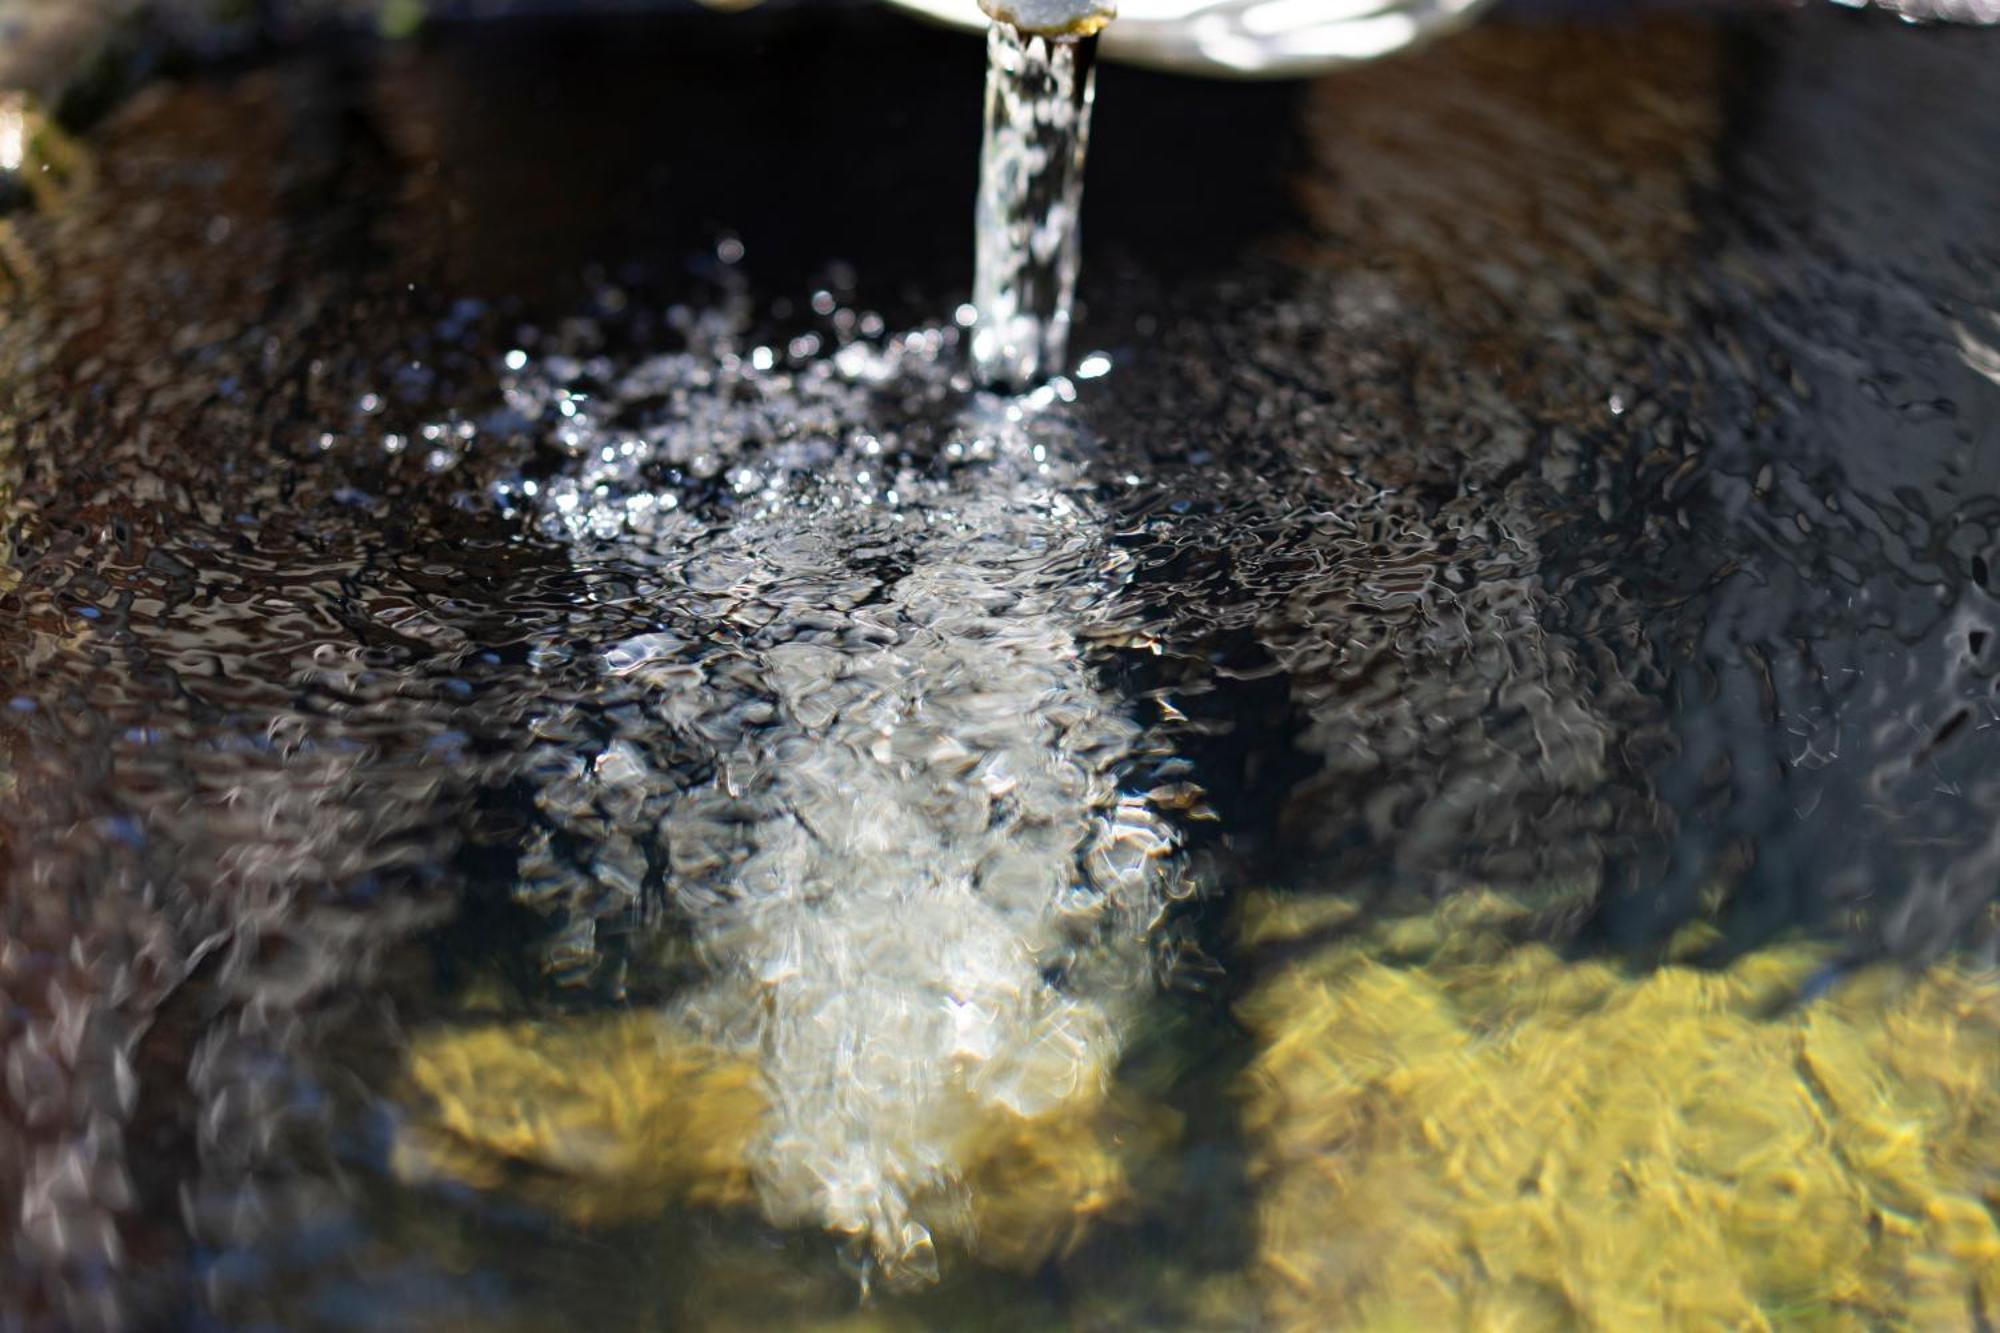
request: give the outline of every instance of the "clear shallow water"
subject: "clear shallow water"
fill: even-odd
[[[1418,1048],[1338,1049],[1357,1029],[1284,997],[1344,939],[1438,983],[1481,1032],[1510,1012],[1406,925],[1490,888],[1509,942],[1629,985],[1668,949],[1699,972],[1809,949],[1745,1021],[1836,992],[1862,1032],[1895,1006],[1840,987],[1867,959],[1992,961],[1994,321],[2000,295],[1990,38],[1814,12],[1745,26],[1492,30],[1301,91],[1202,87],[1107,73],[1092,186],[1091,304],[1078,334],[1112,369],[1011,419],[952,382],[970,187],[978,50],[899,27],[774,28],[761,54],[664,26],[467,31],[383,58],[345,49],[147,95],[95,132],[96,192],[11,222],[16,290],[0,345],[8,388],[4,1018],[9,1319],[32,1326],[432,1325],[1273,1327],[1328,1309],[1366,1327],[1371,1308],[1273,1219],[1318,1217],[1284,1151],[1349,1161],[1285,1107],[1344,1104],[1280,1060],[1287,1049],[1434,1068]],[[631,1051],[706,1088],[676,1053],[695,1045],[805,1099],[716,1174],[748,1191],[705,1206],[671,1170],[654,1210],[552,1206],[607,1194],[606,1106],[569,1051]],[[1000,1068],[1054,1012],[1076,1017],[1086,1132],[1040,1124],[1051,1189],[988,1188],[977,1143],[866,1109],[954,1105],[935,1052],[992,1037]],[[459,1034],[525,1022],[585,1109],[536,1133],[472,1103],[450,1169],[419,1183],[401,1146],[426,1114],[410,1065]],[[941,1281],[855,1311],[856,1275],[901,1221],[843,1247],[813,1166],[856,1111],[859,1200],[884,1200],[882,1162],[948,1161],[909,1215],[935,1233]],[[1975,1153],[1906,1208],[1965,1311],[1984,1271],[1943,1229],[1992,1189]],[[923,1006],[954,927],[1004,960],[951,958],[951,976],[1000,979],[965,1031]],[[1790,1096],[1801,1075],[1773,1060],[1719,1066],[1746,1095]],[[798,144],[799,171],[742,172],[739,156],[776,136]],[[1104,829],[1120,829],[1172,856],[1091,860]],[[1374,1013],[1421,1013],[1427,980],[1374,989]],[[1020,1200],[1025,1225],[962,1226],[980,1198]],[[695,1109],[666,1099],[663,1150],[679,1164]],[[1274,891],[1305,927],[1239,923]],[[925,71],[914,85],[852,79],[867,60]],[[836,152],[858,125],[894,127],[876,153]],[[1395,1233],[1363,1267],[1421,1269]],[[872,202],[896,179],[911,211],[887,229]],[[1758,1298],[1766,1319],[1807,1307],[1780,1281]],[[1026,910],[974,928],[1003,883]],[[911,155],[936,164],[936,194],[906,188]],[[838,1060],[866,1049],[908,1062],[858,1073]],[[1216,186],[1191,203],[1173,181],[1196,165]],[[1576,1280],[1569,1321],[1609,1317]],[[615,73],[682,68],[666,90]],[[1948,1009],[1974,1033],[1984,990]],[[1022,976],[1015,944],[1061,964]]]

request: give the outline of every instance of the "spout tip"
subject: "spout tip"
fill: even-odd
[[[1081,38],[1095,35],[1116,16],[1116,0],[978,0],[982,8],[993,21],[1009,24],[1025,33],[1052,38]]]

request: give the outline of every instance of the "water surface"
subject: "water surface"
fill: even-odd
[[[95,183],[7,218],[5,581],[1,1189],[12,1198],[0,1311],[19,1326],[1266,1327],[1535,1313],[1551,1324],[1976,1320],[1994,1308],[1990,1049],[1996,844],[1995,433],[2000,404],[2000,124],[1991,35],[1817,10],[1729,22],[1488,27],[1420,54],[1304,87],[1207,87],[1106,70],[1093,159],[1080,379],[1012,409],[959,379],[980,51],[882,17],[458,27],[401,49],[331,46],[146,91],[88,134]],[[1561,1187],[1643,1148],[1629,1219],[1720,1239],[1669,1273],[1621,1266]],[[1791,1186],[1733,1149],[1712,1098],[1671,1098],[1624,1051],[1647,1052],[1812,1147]],[[1551,1212],[1494,1211],[1465,1145],[1489,1144],[1527,1210],[1515,1125],[1549,1112],[1591,1129],[1534,1179]],[[1569,1101],[1535,1103],[1550,1030],[1590,1036]],[[448,1153],[412,1154],[458,1096]],[[1351,1115],[1418,1136],[1357,1139]]]

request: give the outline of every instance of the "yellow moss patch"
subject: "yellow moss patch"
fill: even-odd
[[[506,1188],[581,1225],[652,1215],[677,1198],[721,1206],[746,1204],[751,1198],[747,1151],[766,1107],[754,1065],[687,1041],[654,1014],[630,1013],[561,1023],[524,1023],[428,1033],[414,1042],[406,1072],[405,1101],[418,1111],[396,1143],[394,1166],[407,1179],[448,1179],[483,1189]]]
[[[679,1203],[738,1207],[754,1201],[753,1148],[767,1106],[755,1062],[690,1041],[656,1013],[630,1014],[434,1031],[414,1042],[399,1099],[412,1113],[395,1146],[393,1167],[403,1179],[453,1182],[484,1190],[500,1190],[582,1225],[612,1224],[656,1214]],[[1041,1116],[1029,1117],[967,1099],[964,1134],[956,1146],[963,1186],[926,1206],[923,1221],[991,1265],[1028,1271],[1074,1245],[1095,1220],[1117,1209],[1129,1197],[1124,1156],[1175,1132],[1170,1116],[1134,1114],[1093,1089]]]
[[[1082,1098],[1034,1119],[990,1111],[975,1121],[963,1151],[970,1216],[970,1245],[983,1263],[1025,1272],[1072,1249],[1098,1219],[1118,1215],[1132,1198],[1126,1165],[1133,1155],[1163,1151],[1179,1132],[1178,1118],[1165,1111],[1132,1109],[1116,1099]]]
[[[1260,1283],[1273,1325],[1286,1329],[1966,1327],[1976,1300],[2000,1310],[2000,976],[1942,966],[1920,976],[1874,968],[1803,1008],[1785,1003],[1826,959],[1815,948],[1772,949],[1716,973],[1675,966],[1637,977],[1597,963],[1567,964],[1543,945],[1510,943],[1494,928],[1511,916],[1504,902],[1485,897],[1318,950],[1256,989],[1241,1012],[1261,1044],[1245,1090],[1260,1182]],[[1252,911],[1250,930],[1262,942],[1290,938],[1286,905],[1266,900]],[[1336,909],[1310,905],[1316,925]]]

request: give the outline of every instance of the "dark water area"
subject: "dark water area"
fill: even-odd
[[[1993,966],[2000,922],[2000,34],[1821,8],[1754,17],[1506,22],[1312,85],[1234,86],[1101,71],[1074,380],[1012,407],[960,377],[982,63],[978,42],[858,12],[444,25],[394,47],[336,41],[143,89],[88,130],[72,184],[16,203],[0,242],[0,1327],[1301,1328],[1261,1294],[1259,1181],[1236,1090],[1253,1047],[1236,1005],[1291,956],[1482,890],[1521,905],[1508,930],[1579,964],[1724,966],[1805,938],[1828,959],[1779,1006],[1802,1006],[1864,964]],[[790,1130],[710,1180],[672,1133],[659,1178],[565,1146],[562,1113],[525,1137],[465,1111],[456,1148],[410,1167],[412,1101],[476,1100],[482,1067],[424,1082],[425,1034],[656,1013],[757,1065]],[[1130,1126],[1175,1121],[1174,1146],[1125,1166],[1127,1202],[994,1214],[897,1108],[948,1104],[934,1070],[960,1059],[1013,1071],[979,1093],[1054,1137],[1040,1093],[1104,1076]],[[1362,906],[1275,947],[1238,933],[1251,893]],[[922,998],[943,991],[965,1027],[938,1032]]]

